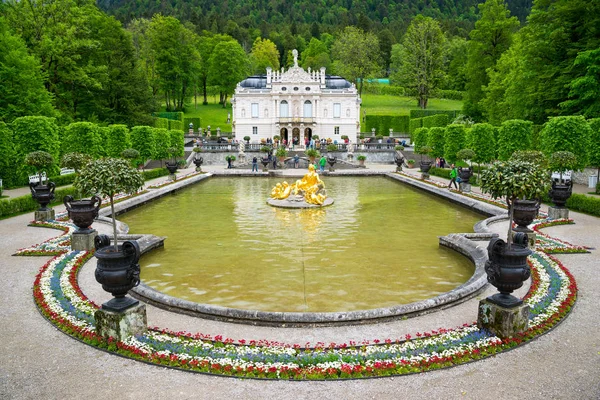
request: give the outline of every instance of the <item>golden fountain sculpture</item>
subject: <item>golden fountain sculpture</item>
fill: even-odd
[[[314,165],[309,164],[309,172],[301,179],[291,185],[284,181],[283,183],[279,183],[271,190],[271,198],[278,200],[288,199],[292,195],[295,197],[302,197],[306,203],[322,206],[327,197],[325,193],[325,185],[316,172]]]

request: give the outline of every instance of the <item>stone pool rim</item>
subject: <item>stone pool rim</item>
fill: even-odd
[[[496,234],[478,230],[476,223],[475,233],[453,233],[439,238],[439,244],[449,248],[468,258],[474,263],[475,269],[469,280],[452,290],[422,301],[394,306],[364,310],[341,312],[276,312],[239,309],[193,302],[166,295],[142,283],[130,291],[131,296],[165,310],[208,319],[254,325],[289,327],[324,326],[369,324],[416,316],[453,306],[471,298],[480,292],[487,285],[487,277],[484,269],[487,253],[484,243]],[[485,215],[495,217],[507,213],[504,209],[460,195],[424,182],[393,173],[366,173],[343,174],[343,176],[385,176],[425,191]],[[195,183],[221,174],[209,174],[195,176],[148,192],[115,205],[115,213],[120,214]],[[239,174],[226,173],[226,177],[253,176],[273,176],[271,175],[250,175],[243,172]],[[120,223],[120,233],[127,233],[128,229],[126,224]],[[102,210],[100,214],[110,215],[109,210]]]

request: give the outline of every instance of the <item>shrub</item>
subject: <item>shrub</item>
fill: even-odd
[[[15,164],[17,167],[16,176],[17,182],[26,182],[29,174],[34,171],[24,165],[25,156],[30,153],[36,151],[44,151],[52,155],[55,160],[59,160],[60,149],[59,129],[54,118],[38,116],[17,117],[11,124],[13,142],[15,153]],[[54,166],[49,172],[49,175],[58,173],[58,167]]]
[[[443,99],[459,100],[462,101],[464,97],[465,92],[461,91],[453,90],[438,90],[436,93],[436,97]]]
[[[120,157],[124,150],[131,147],[131,142],[129,128],[125,125],[110,125],[106,131],[106,136],[104,139],[105,146],[104,150],[106,155],[110,157]]]
[[[409,122],[410,118],[406,116],[378,115],[367,115],[365,121],[365,130],[371,132],[374,127],[376,132],[383,135],[389,135],[389,131],[391,128],[393,132],[408,133],[409,131]]]
[[[429,131],[427,139],[427,145],[433,149],[431,153],[433,157],[443,157],[444,153],[445,139],[445,128],[441,127],[432,127]]]
[[[527,150],[531,149],[531,141],[533,122],[522,120],[508,120],[503,122],[499,132],[497,143],[498,153],[498,158],[501,160],[508,160],[515,151],[522,150]]]
[[[564,116],[551,118],[545,125],[540,133],[539,140],[540,150],[547,156],[560,151],[567,151],[573,153],[577,159],[573,168],[580,171],[586,166],[589,159],[589,154],[590,138],[593,132],[583,116]]]
[[[154,127],[157,128],[164,129],[168,129],[169,125],[169,119],[163,118],[155,118],[154,121]]]
[[[171,120],[183,121],[183,112],[160,112],[156,113],[153,113],[152,116],[160,118],[163,118]]]
[[[131,137],[132,147],[140,153],[140,158],[144,160],[144,161],[152,158],[155,154],[155,149],[156,147],[153,132],[153,128],[146,126],[137,126],[132,129],[131,133]]]
[[[315,157],[315,158],[320,156],[320,154],[318,150],[311,148],[310,148],[306,150],[305,153],[307,157]]]
[[[62,186],[71,185],[74,181],[76,176],[75,172],[70,174],[53,176],[49,178],[49,181],[54,182],[56,186]]]
[[[27,195],[18,197],[0,200],[0,218],[4,218],[19,214],[36,210],[40,207],[37,201],[33,199],[31,195]],[[62,204],[63,200],[66,195],[77,196],[77,190],[73,187],[68,187],[55,190],[55,198],[51,205]]]
[[[421,118],[439,114],[446,114],[450,120],[455,120],[460,113],[460,110],[435,110],[419,109],[410,110],[410,119],[417,118]]]
[[[168,129],[156,128],[152,128],[153,139],[155,144],[155,150],[151,158],[157,160],[162,160],[167,159],[171,155],[169,151],[170,145],[170,137]]]
[[[445,136],[444,157],[448,162],[453,163],[456,161],[458,151],[464,147],[465,137],[465,129],[464,125],[460,124],[454,124],[446,126]]]
[[[173,120],[169,120],[169,125],[168,129],[170,130],[174,130],[183,131],[183,124],[181,121]]]
[[[430,171],[428,172],[432,175],[448,179],[450,179],[450,174],[451,170],[450,169],[434,167],[431,167]]]
[[[595,216],[600,217],[600,199],[594,198],[587,195],[574,193],[567,199],[566,207],[571,210],[588,214]],[[600,185],[597,185],[596,190],[598,194],[598,188]]]
[[[148,180],[160,177],[169,175],[169,172],[167,168],[155,168],[157,169],[146,170],[142,171],[142,173],[144,180]]]
[[[545,156],[542,152],[534,150],[523,150],[521,151],[515,151],[510,158],[511,161],[516,161],[529,162],[541,166],[542,168],[546,168],[548,162]]]
[[[419,152],[422,147],[427,146],[428,135],[429,129],[427,128],[419,128],[414,132],[413,136],[413,140],[412,138],[415,153],[420,154]]]
[[[599,181],[596,185],[595,189],[595,193],[598,194],[600,194],[600,183]]]
[[[326,148],[328,152],[333,152],[338,151],[338,149],[337,145],[333,144],[328,144]]]
[[[477,124],[474,124],[471,128],[467,130],[464,144],[475,152],[475,157],[471,160],[479,164],[492,162],[496,155],[496,149],[494,129],[492,125],[485,123],[481,123]]]
[[[281,146],[276,150],[275,155],[278,157],[283,157],[287,156],[288,153],[285,147]]]
[[[183,126],[186,133],[189,129],[189,124],[192,123],[193,125],[193,129],[197,130],[201,125],[201,119],[198,117],[187,117],[183,119]]]
[[[426,128],[437,127],[444,127],[448,125],[449,123],[449,119],[447,115],[445,114],[436,114],[438,115],[434,115],[427,117],[423,117],[422,120],[422,126]]]
[[[367,157],[364,155],[359,155],[355,158],[357,158],[357,160],[362,161],[366,160]]]
[[[89,122],[76,122],[70,124],[65,128],[61,139],[62,141],[61,151],[63,154],[73,152],[87,154],[95,158],[101,157],[105,151],[102,146],[103,139],[97,125]]]
[[[249,137],[251,136],[244,136],[243,139],[244,141],[249,142],[251,138]]]
[[[409,133],[412,135],[415,131],[416,130],[423,127],[423,119],[421,118],[411,118],[409,121]]]

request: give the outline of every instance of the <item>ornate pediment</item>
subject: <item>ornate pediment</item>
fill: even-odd
[[[281,74],[277,82],[286,83],[293,83],[310,82],[314,82],[315,80],[309,73],[302,68],[297,66],[294,66],[289,69]]]

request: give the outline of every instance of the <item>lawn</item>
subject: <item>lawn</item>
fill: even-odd
[[[410,109],[418,109],[416,98],[409,97],[386,95],[362,94],[362,101],[361,114],[366,110],[366,115],[409,115]],[[231,104],[226,109],[217,103],[217,98],[209,99],[209,105],[202,105],[200,101],[196,109],[193,102],[186,103],[186,108],[185,117],[201,117],[201,126],[204,128],[209,125],[214,132],[218,127],[224,132],[231,132],[231,124],[226,123],[227,119],[227,114],[231,112]],[[430,99],[428,110],[460,110],[462,107],[462,102],[457,100],[437,99]]]

